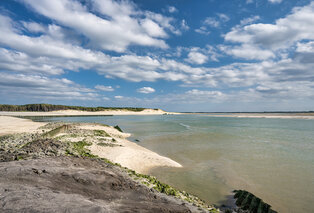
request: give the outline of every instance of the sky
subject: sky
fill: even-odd
[[[301,111],[314,110],[314,1],[304,0],[132,0],[0,0],[0,104],[18,104],[41,103],[89,106],[122,107],[120,106],[161,108],[168,111],[193,111],[214,112],[231,111],[235,112],[264,111]]]

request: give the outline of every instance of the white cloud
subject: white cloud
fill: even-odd
[[[184,18],[181,22],[181,29],[185,31],[189,30],[190,28],[187,24],[185,19]]]
[[[243,44],[239,46],[231,46],[221,45],[220,48],[221,50],[230,55],[232,55],[238,58],[242,58],[250,60],[256,60],[254,59],[263,60],[276,57],[275,56],[275,54],[271,51],[266,49],[262,49],[256,46],[247,44]]]
[[[46,30],[45,26],[35,22],[25,22],[23,21],[22,23],[26,29],[30,32],[37,33],[41,33],[46,32]]]
[[[243,25],[251,24],[258,20],[260,20],[260,16],[252,16],[241,20],[240,22],[240,26],[245,26]]]
[[[199,52],[192,50],[192,51],[188,53],[188,58],[187,58],[184,60],[192,64],[203,64],[207,62],[208,58],[209,57]]]
[[[168,10],[171,14],[172,13],[178,12],[177,8],[173,6],[168,6]]]
[[[155,89],[150,87],[144,87],[137,89],[137,92],[147,94],[156,92],[155,91]]]
[[[96,84],[95,89],[103,91],[110,92],[114,91],[114,88],[111,86],[97,85]]]
[[[37,75],[13,74],[0,72],[0,96],[5,100],[13,99],[14,100],[21,98],[28,100],[96,100],[100,96],[92,90],[81,86],[67,79],[63,78],[59,79],[57,78],[49,78]]]
[[[163,29],[155,22],[149,19],[145,19],[141,21],[141,24],[147,33],[149,35],[155,37],[167,37],[167,35]]]
[[[207,25],[211,26],[212,27],[219,27],[220,26],[220,22],[214,18],[212,17],[208,17],[204,20],[204,24]]]
[[[227,15],[222,13],[218,13],[217,15],[222,22],[228,22],[230,19],[228,15],[227,17]]]
[[[206,17],[204,21],[203,20],[201,27],[197,29],[195,29],[195,32],[206,35],[209,35],[210,33],[210,31],[208,29],[209,27],[214,28],[218,28],[224,23],[228,22],[231,19],[226,14],[220,13],[216,13],[217,17]]]
[[[208,17],[203,21],[203,25],[207,25],[215,28],[220,27],[221,24],[229,21],[230,20],[229,16],[226,16],[228,15],[222,13],[218,13],[217,16],[218,17]]]
[[[0,15],[0,27],[1,31],[0,36],[0,43],[6,46],[10,46],[12,48],[26,53],[30,55],[39,57],[44,56],[51,57],[72,59],[84,61],[92,61],[107,60],[107,56],[100,52],[94,52],[92,51],[73,44],[64,42],[53,37],[49,35],[43,35],[35,37],[28,36],[26,35],[22,35],[17,32],[18,29],[13,27],[13,21],[8,17]]]
[[[115,99],[119,100],[124,99],[124,96],[114,96]]]
[[[268,0],[269,2],[274,4],[277,3],[281,3],[283,1],[281,0]]]
[[[310,40],[314,39],[314,28],[311,26],[314,26],[314,1],[308,5],[303,7],[297,7],[292,10],[292,13],[283,18],[276,20],[274,24],[253,24],[242,27],[237,27],[233,28],[230,32],[225,35],[225,40],[227,41],[261,46],[263,48],[268,48],[273,50],[284,49],[288,48],[296,42],[304,39],[308,39]]]
[[[196,29],[195,28],[195,32],[205,35],[209,35],[210,34],[210,30],[209,32],[206,26],[201,26],[200,28]]]
[[[127,1],[116,2],[111,0],[95,0],[91,2],[91,4],[94,10],[108,17],[108,19],[102,18],[88,11],[87,8],[77,1],[69,0],[57,0],[53,1],[45,0],[40,1],[32,0],[23,1],[37,12],[45,16],[54,20],[61,25],[71,28],[89,38],[90,44],[106,50],[110,50],[118,52],[124,52],[129,45],[154,46],[160,48],[167,48],[167,44],[157,37],[165,37],[165,33],[162,33],[161,27],[174,31],[174,27],[170,25],[170,20],[167,21],[166,26],[157,22],[160,26],[153,22],[154,20],[146,14],[157,16],[164,21],[168,19],[160,14],[155,14],[146,12],[138,11],[136,7],[131,2]],[[143,19],[139,17],[142,13],[147,17]],[[159,33],[155,33],[157,29]]]

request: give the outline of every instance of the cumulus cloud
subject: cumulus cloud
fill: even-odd
[[[186,61],[193,64],[203,64],[207,62],[208,58],[209,57],[199,52],[195,51],[192,50],[192,51],[188,53],[188,58],[185,59],[185,61]]]
[[[100,52],[94,52],[76,45],[70,44],[72,43],[67,43],[62,40],[56,39],[56,37],[48,35],[42,35],[33,37],[24,35],[18,33],[18,29],[13,26],[14,24],[12,20],[8,17],[0,14],[0,27],[1,31],[0,36],[0,44],[11,47],[12,48],[26,53],[32,56],[36,56],[38,57],[43,56],[61,58],[72,59],[84,61],[90,61],[107,60],[105,55]]]
[[[102,91],[109,92],[115,91],[113,90],[115,89],[111,86],[97,85],[96,84],[95,89]]]
[[[50,78],[36,75],[13,74],[1,72],[0,75],[0,95],[2,98],[2,100],[8,100],[12,98],[16,100],[19,98],[26,98],[30,100],[96,100],[99,96],[94,90],[87,88],[81,86],[67,79],[63,78],[60,79],[56,78]]]
[[[113,37],[124,27],[128,27],[125,33],[130,35],[137,34],[148,37],[156,42],[163,41],[170,33],[181,34],[172,24],[174,19],[160,14],[147,11],[139,11],[136,5],[128,1],[108,1],[108,7],[102,8],[100,1],[95,1],[89,5],[92,9],[76,1],[40,1],[36,7],[33,0],[26,2],[36,11],[53,20],[51,24],[44,24],[31,21],[24,22],[14,21],[7,16],[0,15],[0,90],[1,98],[5,100],[14,92],[13,97],[31,97],[51,99],[84,100],[107,100],[107,97],[100,96],[96,91],[113,91],[114,87],[102,85],[96,85],[94,89],[89,89],[63,78],[54,77],[68,71],[92,70],[107,78],[118,78],[133,82],[165,80],[170,81],[179,81],[180,87],[206,88],[189,90],[180,94],[174,94],[163,97],[168,104],[174,101],[188,102],[192,100],[196,103],[205,101],[217,100],[222,101],[235,100],[240,96],[247,101],[254,100],[262,100],[268,97],[283,100],[291,100],[295,97],[313,99],[314,77],[313,71],[314,63],[313,19],[314,3],[301,7],[294,8],[290,14],[276,21],[272,24],[252,24],[261,19],[257,16],[246,18],[224,36],[226,43],[217,47],[210,46],[202,47],[181,47],[176,49],[177,56],[163,57],[154,53],[147,55],[137,55],[129,50],[125,53],[109,55],[96,48],[93,44],[83,45],[79,37],[83,35],[97,43],[102,49],[118,51],[124,51],[131,45],[154,46],[154,44],[143,44],[135,43],[131,39],[124,39],[123,35],[117,38],[121,43],[117,44]],[[74,13],[75,18],[86,18],[90,25],[95,19],[100,23],[117,24],[121,29],[114,28],[108,39],[103,28],[98,28],[88,29],[86,23],[74,23],[71,17]],[[226,65],[204,67],[205,62],[218,61],[222,53],[249,60],[261,60],[248,63],[233,63]],[[228,21],[229,17],[222,14],[217,14],[213,17],[221,23]],[[55,11],[59,6],[64,13],[61,17],[55,18],[51,11]],[[146,103],[157,103],[162,102],[161,96],[155,95],[161,98],[145,99]],[[113,99],[120,103],[131,99],[117,95]],[[53,5],[52,10],[48,12],[47,5]],[[205,25],[204,32],[208,32],[209,25]],[[232,92],[222,92],[234,88],[238,88]],[[115,48],[108,48],[111,43]],[[144,91],[152,91],[153,87]],[[99,7],[94,8],[98,3]],[[121,17],[116,16],[121,13]]]
[[[242,58],[250,60],[258,59],[259,60],[263,60],[276,57],[272,50],[264,49],[260,48],[254,45],[244,44],[243,44],[239,46],[223,45],[221,45],[219,46],[222,51],[230,55],[232,55],[238,58]]]
[[[124,52],[130,44],[131,45],[152,46],[160,48],[168,48],[167,44],[161,38],[167,37],[163,29],[169,29],[171,33],[175,31],[174,27],[169,23],[173,20],[159,14],[138,10],[134,4],[128,1],[120,1],[118,2],[110,0],[97,0],[91,1],[91,6],[94,10],[109,18],[102,18],[96,15],[89,10],[78,1],[70,0],[58,0],[52,1],[46,0],[40,1],[32,0],[22,1],[38,13],[47,17],[55,21],[60,25],[71,28],[89,38],[90,44],[101,48],[105,50],[110,50],[118,52]],[[144,19],[141,17],[144,15]]]
[[[310,40],[314,39],[314,30],[312,26],[314,26],[314,1],[308,5],[303,7],[297,7],[292,10],[292,13],[283,18],[276,20],[274,24],[261,24],[263,23],[247,25],[242,27],[238,26],[234,28],[224,36],[226,41],[239,43],[249,45],[253,45],[257,48],[265,49],[269,49],[273,51],[282,49],[286,49],[293,45],[298,41],[306,39]]]
[[[137,89],[137,92],[147,94],[156,92],[155,91],[155,89],[150,87],[144,87]]]

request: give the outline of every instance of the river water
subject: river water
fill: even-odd
[[[219,205],[227,203],[226,199],[233,189],[244,189],[249,191],[261,198],[279,212],[314,212],[314,120],[296,119],[212,117],[205,114],[199,115],[164,115],[142,116],[102,116],[80,117],[50,117],[32,118],[36,121],[59,121],[82,122],[94,122],[112,125],[118,125],[126,132],[132,133],[131,140],[139,139],[138,144],[180,163],[184,168],[154,168],[150,173],[159,179],[179,189],[187,191],[198,196],[207,201]]]

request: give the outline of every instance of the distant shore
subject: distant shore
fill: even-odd
[[[174,114],[179,114],[177,113],[171,112],[167,112],[160,109],[145,109],[141,111],[120,110],[108,110],[91,112],[91,111],[68,110],[63,110],[44,112],[24,111],[0,111],[0,115],[7,116],[89,116],[110,115],[153,115]]]
[[[291,119],[314,119],[314,113],[230,113],[222,114],[208,113],[210,114],[206,116],[219,117],[228,117],[247,118],[272,118]]]
[[[288,113],[284,112],[280,113],[262,113],[264,112],[258,113],[232,113],[228,112],[222,113],[224,112],[219,113],[201,112],[190,112],[186,113],[179,113],[182,114],[195,114],[207,116],[212,117],[227,117],[246,118],[274,118],[293,119],[314,119],[314,113],[312,112],[294,112]]]

